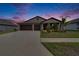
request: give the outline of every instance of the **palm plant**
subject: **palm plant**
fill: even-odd
[[[70,16],[68,16],[63,17],[62,15],[62,20],[60,24],[60,30],[62,31],[66,30],[64,28],[66,21],[66,19]]]

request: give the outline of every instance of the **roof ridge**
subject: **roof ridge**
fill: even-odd
[[[46,19],[40,16],[36,16],[31,18],[30,19],[25,21],[26,22],[33,19],[38,17],[44,19],[44,21],[48,19]]]
[[[48,18],[48,20],[53,19],[53,20],[62,21],[58,19],[53,17],[49,17],[51,18]]]

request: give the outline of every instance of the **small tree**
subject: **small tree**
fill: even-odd
[[[64,31],[64,26],[66,19],[64,18],[62,18],[61,25],[61,31]]]
[[[65,30],[64,27],[66,20],[66,18],[70,17],[68,16],[64,16],[66,17],[62,16],[62,20],[60,24],[62,24],[60,26],[60,30],[63,31]]]

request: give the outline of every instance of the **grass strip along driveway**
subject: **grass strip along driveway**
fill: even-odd
[[[0,35],[9,33],[13,32],[17,32],[14,30],[10,31],[0,31]]]
[[[63,42],[57,43],[53,42],[55,43],[42,43],[53,55],[58,56],[78,56],[79,54],[79,42]]]
[[[66,32],[49,32],[51,33],[45,32],[41,32],[40,37],[43,38],[79,38],[79,31],[75,31],[77,32],[73,31],[68,32],[70,31]]]

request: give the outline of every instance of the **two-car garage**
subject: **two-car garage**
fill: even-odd
[[[36,30],[40,30],[41,28],[41,22],[47,20],[41,17],[37,16],[35,17],[34,17],[20,24],[20,30],[34,30],[32,31]]]
[[[20,25],[20,30],[40,30],[40,24],[27,24],[25,25]]]
[[[20,25],[20,30],[32,30],[32,25],[26,24],[28,25]]]

